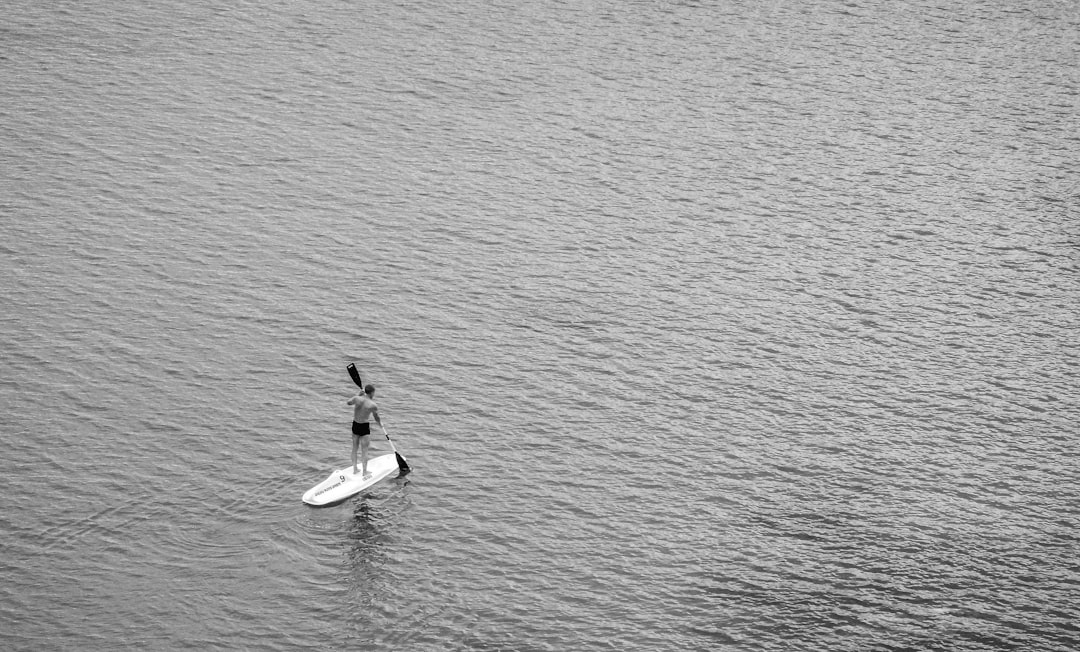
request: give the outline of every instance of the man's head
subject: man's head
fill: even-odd
[[[374,396],[375,391],[375,387],[373,384],[369,384],[365,386],[364,390],[366,394],[370,397]]]

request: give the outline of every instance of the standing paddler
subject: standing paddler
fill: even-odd
[[[367,469],[371,416],[382,427],[377,405],[373,398],[375,391],[374,385],[369,384],[364,387],[364,392],[349,399],[347,403],[354,407],[354,411],[352,427],[352,454],[353,474],[357,473],[357,451],[359,446],[361,452],[362,478],[366,478],[370,476]]]

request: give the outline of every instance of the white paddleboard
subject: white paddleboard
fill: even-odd
[[[307,491],[303,496],[302,500],[308,504],[318,506],[328,505],[342,501],[370,487],[393,473],[399,469],[395,454],[391,453],[368,459],[368,470],[370,477],[364,479],[358,465],[358,472],[354,474],[351,464],[343,469],[333,471],[327,479]]]

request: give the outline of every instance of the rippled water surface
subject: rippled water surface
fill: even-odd
[[[1080,645],[1079,391],[1080,10],[1074,2],[671,2],[376,3],[14,2],[0,9],[0,585],[0,646],[5,649],[750,650],[1076,650]],[[335,507],[310,509],[299,496],[349,458],[349,360],[374,384],[388,430],[415,470]]]

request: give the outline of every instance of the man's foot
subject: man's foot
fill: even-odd
[[[359,471],[355,466],[353,470],[353,475],[355,475],[359,473]]]
[[[369,479],[371,476],[372,478],[372,473],[368,472],[364,472],[362,476],[362,479]]]

